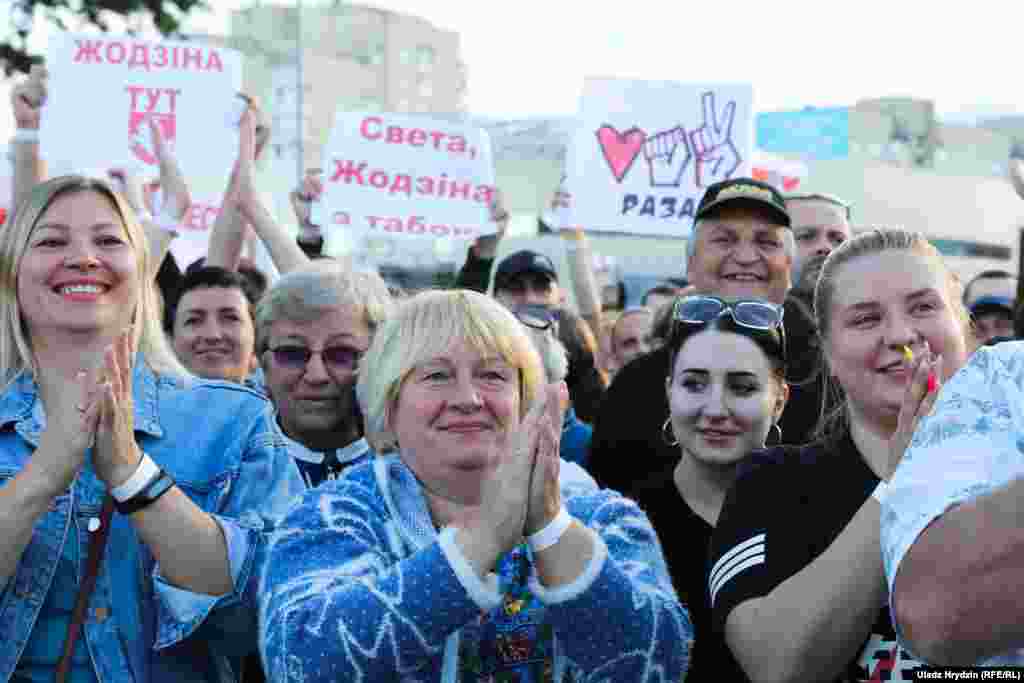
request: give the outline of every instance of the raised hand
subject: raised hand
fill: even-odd
[[[312,209],[313,203],[319,201],[323,192],[322,169],[308,169],[302,183],[298,188],[290,193],[290,199],[300,230],[300,235],[309,242],[318,239],[322,236],[321,226],[314,224],[312,217]]]
[[[95,371],[83,369],[76,376],[74,386],[54,397],[46,405],[47,425],[40,438],[40,444],[31,461],[32,467],[41,472],[51,494],[59,495],[67,489],[84,464],[87,451],[94,443],[101,407],[101,403]]]
[[[225,203],[229,203],[237,208],[247,219],[251,219],[249,214],[254,203],[259,201],[255,188],[254,177],[254,168],[256,144],[255,135],[255,122],[253,112],[251,108],[243,112],[239,125],[239,153],[231,177]]]
[[[888,478],[894,473],[910,443],[920,419],[931,411],[940,389],[943,367],[942,356],[933,356],[926,342],[925,351],[914,362],[911,378],[908,383],[898,417],[897,430],[890,439],[889,446],[890,452]]]
[[[135,471],[141,459],[141,452],[135,440],[132,371],[132,336],[130,331],[125,331],[104,353],[104,380],[99,386],[100,417],[97,424],[94,463],[99,477],[112,489],[126,482]]]
[[[159,164],[160,172],[160,186],[162,190],[163,204],[159,212],[180,223],[191,204],[191,198],[187,183],[182,173],[172,149],[166,140],[161,126],[154,117],[148,117],[148,124],[150,132],[152,147]]]
[[[655,187],[679,187],[685,172],[693,155],[690,149],[690,143],[685,129],[679,125],[667,131],[661,132],[647,138],[643,147],[643,152],[649,167],[651,185]]]
[[[696,182],[698,187],[703,187],[728,178],[736,171],[742,161],[731,137],[737,104],[733,101],[728,102],[724,108],[721,117],[717,116],[714,92],[707,92],[702,97],[703,113],[703,124],[690,133],[692,151],[696,159]]]
[[[568,403],[568,389],[563,381],[546,386],[546,400],[544,413],[538,425],[537,451],[530,486],[530,490],[525,527],[525,532],[527,536],[538,532],[554,519],[561,507],[561,493],[559,485],[560,451],[560,438],[564,421],[565,407]]]
[[[33,65],[27,79],[12,89],[11,94],[12,107],[17,128],[22,129],[39,129],[42,108],[46,101],[48,92],[47,87],[48,73],[44,65]]]
[[[142,217],[150,212],[145,199],[145,188],[140,177],[135,173],[123,168],[113,168],[108,171],[108,175],[116,190],[122,195],[138,216]]]

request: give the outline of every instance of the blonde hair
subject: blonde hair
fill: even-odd
[[[860,232],[834,249],[824,261],[815,287],[813,301],[818,334],[824,342],[829,341],[833,319],[832,312],[836,291],[835,279],[838,272],[843,266],[860,258],[890,251],[904,251],[919,255],[931,264],[932,269],[945,277],[947,303],[961,323],[966,338],[970,336],[972,325],[969,314],[962,300],[963,289],[959,278],[946,264],[940,252],[921,233],[888,227],[873,227]],[[823,353],[822,358],[823,367],[822,378],[827,383],[823,395],[821,415],[817,431],[819,436],[835,438],[844,435],[846,430],[845,402],[841,385],[829,380],[830,374],[827,370],[827,358]],[[837,406],[830,414],[824,414],[830,396]]]
[[[491,297],[469,290],[423,291],[400,302],[394,314],[381,325],[361,363],[356,388],[367,438],[379,453],[399,446],[391,426],[392,414],[406,378],[418,365],[449,354],[452,347],[462,341],[484,355],[498,354],[519,372],[520,419],[542,392],[545,381],[545,371],[538,353],[523,327],[511,312]]]
[[[136,257],[138,295],[134,317],[132,347],[139,350],[146,362],[154,371],[185,377],[190,375],[176,358],[162,329],[162,306],[155,282],[156,268],[151,265],[146,235],[133,210],[105,180],[77,175],[65,175],[37,184],[17,209],[11,223],[0,232],[0,327],[0,370],[5,388],[25,369],[38,376],[38,370],[22,318],[17,286],[20,267],[30,239],[40,219],[56,199],[71,194],[94,192],[110,202],[121,221]]]
[[[378,273],[369,269],[357,268],[346,262],[322,259],[308,264],[283,276],[263,295],[255,309],[256,352],[261,355],[269,343],[270,328],[280,319],[303,323],[315,321],[328,310],[342,305],[351,305],[360,310],[372,333],[392,312],[394,302],[387,285]]]

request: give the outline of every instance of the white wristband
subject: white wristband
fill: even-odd
[[[12,142],[23,143],[38,143],[39,139],[39,133],[38,129],[17,128],[12,138]]]
[[[532,551],[537,552],[542,551],[556,544],[572,524],[572,519],[564,505],[563,505],[553,520],[547,524],[544,528],[528,537],[528,543]]]
[[[123,503],[139,493],[160,470],[159,466],[150,458],[147,454],[143,453],[138,467],[128,480],[119,486],[112,489],[110,492],[116,501]]]
[[[882,478],[870,496],[875,499],[879,504],[883,504],[883,499],[886,494],[888,490],[888,482]]]

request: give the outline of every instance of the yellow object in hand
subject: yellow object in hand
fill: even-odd
[[[914,358],[912,350],[909,346],[903,345],[903,353],[904,357],[908,364],[912,363]]]

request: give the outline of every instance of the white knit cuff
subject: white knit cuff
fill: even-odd
[[[447,527],[439,534],[439,545],[456,576],[470,597],[482,610],[489,611],[498,607],[501,603],[502,596],[498,591],[498,584],[497,577],[493,572],[488,574],[487,582],[482,581],[462,552],[455,540],[458,529],[454,527]]]
[[[594,552],[591,558],[584,570],[576,579],[569,583],[555,588],[546,588],[541,584],[535,568],[529,582],[530,591],[545,605],[555,605],[567,602],[581,595],[591,587],[601,573],[608,556],[607,546],[602,538],[592,530],[581,526],[592,536]]]

